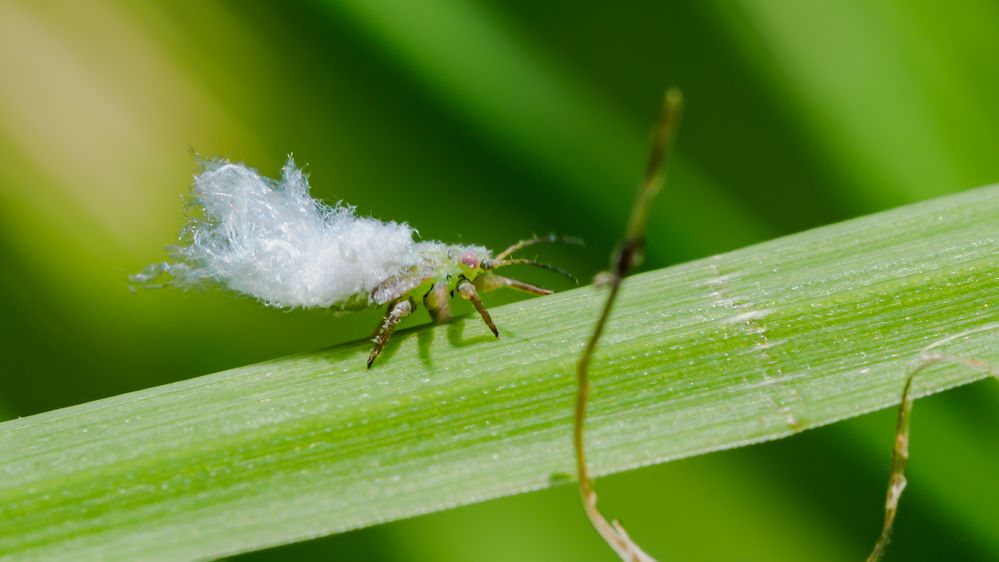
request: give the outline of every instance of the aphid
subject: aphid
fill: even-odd
[[[188,222],[179,235],[183,244],[170,248],[175,261],[155,264],[130,279],[145,286],[173,285],[187,288],[213,282],[277,308],[323,308],[345,311],[387,306],[386,314],[376,330],[367,364],[369,368],[385,346],[399,321],[417,308],[413,293],[425,288],[422,299],[434,322],[445,322],[451,319],[449,301],[456,294],[471,302],[495,337],[500,335],[478,293],[505,287],[537,295],[548,295],[553,291],[494,273],[497,269],[512,265],[526,265],[548,269],[576,281],[567,271],[534,260],[512,257],[515,252],[531,245],[555,242],[580,243],[578,239],[549,235],[520,241],[494,255],[483,246],[447,244],[436,241],[414,241],[415,230],[405,224],[357,216],[354,207],[341,203],[331,206],[310,197],[307,177],[290,156],[279,180],[273,180],[244,165],[217,158],[203,162],[203,170],[195,177],[188,207]]]

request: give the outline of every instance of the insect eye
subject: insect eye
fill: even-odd
[[[465,252],[461,258],[462,263],[470,268],[474,269],[479,266],[479,260],[477,256],[472,252]]]

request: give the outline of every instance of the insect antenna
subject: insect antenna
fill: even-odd
[[[516,242],[492,258],[496,261],[501,261],[513,254],[515,252],[523,248],[539,244],[552,243],[562,243],[580,246],[584,245],[583,239],[576,237],[564,236],[553,234],[549,234],[545,236],[537,236]]]
[[[551,271],[557,273],[578,284],[579,282],[577,278],[569,272],[565,270],[546,263],[536,261],[531,259],[521,258],[509,258],[511,259],[490,260],[483,262],[482,267],[487,270],[492,270],[511,265],[527,265]]]

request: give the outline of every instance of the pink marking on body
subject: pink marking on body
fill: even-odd
[[[479,259],[475,252],[467,251],[461,255],[461,262],[470,268],[474,269],[478,268],[479,264]]]

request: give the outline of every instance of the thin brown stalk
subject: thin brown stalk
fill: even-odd
[[[577,365],[577,395],[575,408],[574,437],[579,488],[584,508],[593,526],[624,562],[647,562],[655,560],[643,551],[628,535],[618,521],[609,522],[597,508],[597,497],[587,466],[584,435],[586,411],[591,389],[588,373],[589,367],[624,278],[632,268],[640,263],[646,225],[651,204],[662,185],[665,165],[679,122],[683,96],[678,89],[670,89],[665,94],[660,118],[654,133],[652,148],[643,180],[639,188],[625,235],[612,258],[611,269],[598,276],[599,284],[609,285],[609,292],[597,322]]]
[[[911,394],[914,378],[931,366],[942,363],[956,364],[987,372],[999,381],[999,375],[991,364],[984,360],[976,358],[967,358],[940,352],[935,350],[947,343],[976,333],[999,329],[999,323],[992,323],[936,341],[922,350],[915,360],[911,363],[905,382],[898,414],[892,459],[892,468],[885,503],[885,514],[882,531],[872,551],[868,557],[866,562],[876,562],[881,559],[888,545],[900,498],[906,484],[904,472],[909,456],[909,440],[911,415],[913,404]]]

